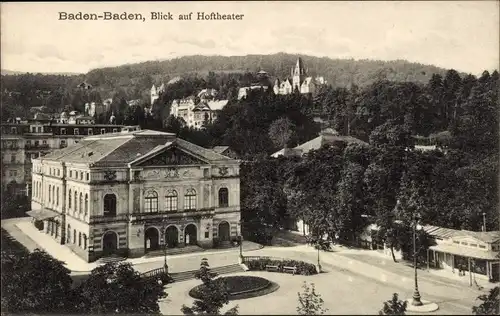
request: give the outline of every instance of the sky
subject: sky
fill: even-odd
[[[498,69],[500,56],[499,1],[393,1],[389,2],[361,1],[300,2],[270,1],[250,2],[234,1],[227,2],[132,2],[70,3],[66,2],[48,3],[1,3],[1,68],[16,71],[43,72],[87,72],[91,69],[154,60],[162,60],[188,55],[225,55],[268,54],[280,52],[311,55],[320,57],[389,60],[401,59],[453,69],[478,75],[484,70]],[[59,20],[59,12],[74,13],[105,13],[141,13],[146,21],[77,21]],[[197,12],[228,14],[245,14],[240,21],[196,21]],[[170,21],[150,20],[151,12],[171,13],[175,19]],[[178,21],[178,15],[193,12],[193,21]]]

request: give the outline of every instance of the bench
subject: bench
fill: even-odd
[[[277,272],[279,271],[279,267],[278,266],[270,265],[266,265],[266,270],[269,271],[273,271]]]
[[[284,266],[283,268],[283,272],[288,273],[293,273],[291,274],[295,275],[297,271],[297,268],[295,267]]]

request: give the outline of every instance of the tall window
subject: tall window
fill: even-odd
[[[228,202],[228,189],[226,188],[220,188],[219,191],[218,195],[219,197],[219,207],[227,207],[229,203]]]
[[[87,238],[86,234],[83,234],[83,249],[87,249]]]
[[[165,209],[167,212],[172,211],[177,211],[178,199],[178,195],[176,191],[175,190],[172,190],[168,191],[166,196],[165,197]]]
[[[49,190],[48,199],[50,204],[51,201],[51,190],[52,188],[50,184],[48,188]]]
[[[104,198],[104,216],[116,216],[116,198],[115,194],[106,194]]]
[[[81,192],[80,191],[79,198],[79,213],[81,214],[83,211],[83,196]]]
[[[72,192],[70,188],[68,195],[68,209],[71,209],[72,207]]]
[[[87,216],[88,212],[88,194],[85,194],[85,209],[84,216]]]
[[[59,203],[59,187],[57,187],[56,194],[56,204],[58,207]]]
[[[73,244],[76,244],[76,229],[73,229]]]
[[[145,204],[144,209],[146,213],[157,213],[158,211],[158,195],[156,191],[152,190],[150,190],[145,197]]]
[[[69,243],[70,243],[71,239],[71,226],[69,223],[67,226],[67,234],[66,238],[67,236],[66,242]]]
[[[80,231],[78,234],[78,246],[80,246],[81,248],[82,244],[82,235]]]
[[[184,209],[191,210],[196,209],[196,191],[193,189],[188,189],[185,194],[184,201]]]
[[[76,190],[75,189],[74,196],[74,207],[73,214],[75,214],[78,210],[78,194]]]

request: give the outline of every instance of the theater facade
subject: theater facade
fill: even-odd
[[[178,138],[173,134],[147,130],[125,130],[121,132],[86,137],[77,144],[53,152],[45,156],[33,160],[32,173],[32,210],[28,212],[39,229],[50,235],[60,243],[66,246],[88,262],[109,256],[138,257],[157,250],[190,246],[210,248],[215,244],[228,243],[237,239],[240,234],[240,194],[239,161],[230,158]]]

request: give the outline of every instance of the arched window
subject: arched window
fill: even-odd
[[[80,231],[78,234],[78,246],[81,247],[82,245],[82,235]]]
[[[88,194],[85,194],[85,207],[84,211],[85,209],[84,215],[87,216],[88,212]]]
[[[196,208],[196,191],[193,189],[188,189],[185,194],[184,203],[184,209],[189,210],[197,209]]]
[[[80,215],[83,211],[83,196],[81,192],[80,191],[79,198],[79,213]]]
[[[69,211],[72,207],[72,193],[71,189],[69,189],[68,198],[68,209]]]
[[[57,187],[56,194],[56,204],[58,207],[59,203],[59,187]]]
[[[115,194],[106,194],[104,198],[104,216],[116,216],[116,198]]]
[[[75,214],[78,210],[78,194],[76,190],[75,189],[74,196],[74,205],[73,214]]]
[[[226,207],[229,205],[228,196],[228,189],[226,188],[220,188],[219,191],[218,195],[219,199],[219,207]]]
[[[69,243],[70,243],[71,239],[71,226],[69,223],[67,226],[67,231],[66,242]]]
[[[148,191],[145,197],[145,201],[144,210],[146,213],[157,213],[158,211],[158,195],[156,191],[152,190],[151,190],[149,191]]]
[[[51,190],[52,188],[50,184],[48,187],[49,192],[48,197],[49,204],[51,201]]]
[[[165,198],[165,209],[167,212],[172,211],[177,211],[178,199],[178,195],[176,191],[174,190],[169,190],[166,195]]]
[[[83,249],[87,249],[87,238],[86,234],[83,234]]]

